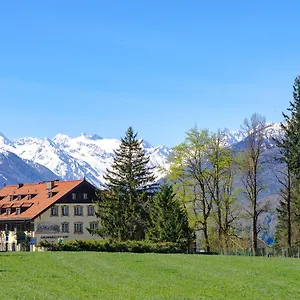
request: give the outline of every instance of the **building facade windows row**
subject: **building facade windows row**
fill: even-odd
[[[84,216],[84,206],[78,205],[77,205],[73,207],[74,209],[73,213],[75,217],[76,216]],[[70,207],[66,205],[62,206],[61,207],[61,216],[69,216],[70,214]],[[51,216],[59,216],[59,207],[55,205],[51,207]],[[89,205],[88,207],[87,205],[87,216],[94,216],[95,214],[95,210],[93,205]]]
[[[84,224],[81,222],[75,222],[74,225],[74,233],[83,233],[84,227],[83,228]],[[69,233],[70,231],[70,224],[67,222],[65,222],[61,224],[61,231],[64,233]],[[98,222],[90,222],[89,225],[89,229],[92,230],[96,230],[98,227]]]

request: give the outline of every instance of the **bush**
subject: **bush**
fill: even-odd
[[[187,251],[186,247],[180,244],[168,242],[161,242],[155,243],[147,241],[129,241],[107,240],[75,240],[73,241],[68,241],[64,243],[52,243],[45,241],[40,242],[38,246],[45,249],[49,251],[84,251],[107,252],[121,252],[144,253],[186,253]]]

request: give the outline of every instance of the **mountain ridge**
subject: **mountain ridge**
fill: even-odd
[[[9,140],[4,134],[0,133],[0,150],[7,151],[16,155],[26,163],[31,162],[45,167],[58,178],[66,180],[83,178],[84,177],[96,186],[102,186],[104,182],[103,176],[107,169],[112,164],[114,156],[114,150],[118,148],[121,142],[117,139],[111,138],[104,138],[97,134],[91,134],[83,133],[76,137],[71,137],[65,134],[61,133],[56,134],[53,138],[46,137],[42,139],[34,137],[26,137],[13,140]],[[164,168],[168,167],[168,163],[167,159],[171,152],[171,149],[162,145],[154,146],[143,140],[143,146],[147,155],[150,155],[150,166],[160,166]],[[246,137],[245,133],[242,129],[227,132],[225,145],[230,146],[242,143]],[[268,123],[266,131],[266,138],[269,146],[274,147],[274,136],[280,136],[282,131],[279,123]],[[164,175],[158,167],[155,173],[158,179],[162,178]],[[5,177],[0,168],[0,184],[1,182],[1,174]],[[29,177],[28,181],[32,181]]]

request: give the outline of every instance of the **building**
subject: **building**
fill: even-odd
[[[95,214],[93,201],[95,198],[95,192],[96,188],[85,180],[64,181],[54,180],[56,181],[43,182],[36,184],[21,184],[9,186],[5,186],[0,191],[0,251],[18,251],[23,250],[32,251],[36,250],[36,246],[41,241],[57,242],[58,241],[81,239],[88,239],[99,238],[90,234],[87,229],[95,229],[99,226]]]

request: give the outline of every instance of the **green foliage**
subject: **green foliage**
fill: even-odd
[[[189,216],[190,225],[194,231],[202,234],[201,242],[202,248],[209,252],[211,247],[211,229],[218,232],[218,237],[215,239],[214,248],[218,250],[226,246],[230,235],[234,234],[234,224],[237,213],[233,184],[235,173],[234,168],[233,155],[230,149],[224,147],[224,139],[226,136],[226,131],[220,131],[216,134],[209,133],[208,130],[199,130],[196,126],[188,131],[184,142],[173,148],[172,154],[170,158],[171,165],[169,175],[169,179],[173,182],[178,199],[184,204]]]
[[[282,155],[282,159],[286,162],[292,174],[294,174],[300,180],[300,75],[295,80],[293,88],[293,101],[290,101],[290,106],[288,109],[290,115],[283,113],[286,123],[282,123],[281,126],[284,132],[284,137],[279,143]]]
[[[209,178],[210,166],[206,163],[208,154],[209,134],[208,130],[199,130],[196,126],[188,131],[184,142],[173,148],[172,154],[170,158],[171,165],[169,178],[174,182],[176,190],[180,199],[185,206],[190,216],[190,224],[194,231],[195,232],[201,230],[204,234],[204,242],[206,252],[210,252],[210,247],[208,233],[208,222],[211,212],[213,203],[211,197],[209,197],[207,186],[207,182]]]
[[[293,101],[290,101],[290,106],[287,110],[291,113],[288,115],[283,113],[286,122],[281,124],[284,135],[282,139],[277,141],[281,156],[280,160],[283,164],[283,170],[278,177],[278,179],[282,186],[281,193],[281,199],[280,204],[277,210],[278,216],[277,234],[276,232],[277,243],[281,246],[287,247],[289,252],[291,253],[291,248],[300,242],[300,217],[300,199],[299,195],[300,185],[300,77],[298,76],[295,80],[293,88]]]
[[[158,242],[156,243],[148,241],[130,241],[108,240],[76,240],[63,243],[51,243],[46,241],[42,241],[38,246],[51,251],[78,251],[113,252],[121,252],[144,253],[184,253],[188,251],[187,247],[184,243],[162,242]]]
[[[156,194],[154,198],[154,204],[151,208],[150,213],[150,227],[148,231],[148,235],[151,240],[159,242],[166,242],[183,243],[187,245],[190,243],[192,237],[192,233],[189,227],[188,217],[186,210],[175,196],[176,196],[171,185],[163,184],[160,189]]]
[[[100,229],[96,232],[103,237],[115,238],[121,240],[142,240],[145,236],[145,231],[147,227],[149,214],[149,209],[153,200],[154,183],[155,177],[152,173],[152,168],[148,167],[149,159],[142,147],[142,141],[137,139],[137,134],[134,133],[131,127],[127,131],[125,136],[121,141],[119,149],[115,150],[115,156],[113,164],[104,177],[107,183],[107,189],[98,193],[97,209],[96,214],[100,221]]]

